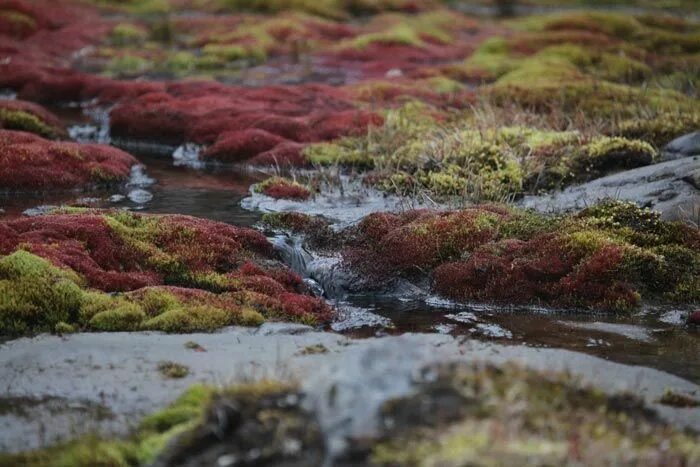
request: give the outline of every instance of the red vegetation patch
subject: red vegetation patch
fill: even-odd
[[[284,199],[305,200],[311,197],[311,192],[304,186],[300,184],[281,177],[272,177],[260,183],[255,190],[276,199]]]
[[[135,298],[143,297],[150,287],[168,285],[178,287],[158,287],[177,297],[183,304],[210,305],[224,309],[240,310],[242,305],[256,308],[267,317],[316,323],[327,322],[332,316],[332,309],[321,299],[304,295],[308,290],[300,277],[285,266],[272,260],[273,250],[265,236],[254,230],[187,216],[175,215],[141,215],[124,212],[87,211],[79,214],[58,214],[0,222],[0,257],[21,248],[47,259],[57,266],[71,269],[80,275],[88,286],[107,292],[134,291],[129,295]]]
[[[260,153],[247,161],[251,164],[256,165],[303,166],[307,162],[303,154],[304,144],[289,142],[282,142],[270,150]]]
[[[245,130],[237,131],[222,134],[214,145],[210,147],[202,153],[202,158],[207,159],[213,159],[225,162],[236,162],[245,160],[259,154],[270,150],[279,144],[285,141],[283,138],[260,129],[249,129]]]
[[[463,211],[441,212],[423,210],[411,211],[401,215],[395,215],[379,213],[371,215],[362,221],[358,227],[360,241],[358,250],[351,249],[345,254],[354,261],[366,257],[366,266],[407,274],[425,271],[465,250],[469,250],[494,238],[496,234],[494,226],[500,215],[484,209],[468,209]],[[365,247],[375,251],[380,255],[379,262],[372,254],[366,255]]]
[[[691,312],[688,317],[687,320],[687,324],[690,325],[696,326],[700,326],[700,310],[696,310],[698,311]]]
[[[77,74],[64,69],[71,59],[71,55],[87,46],[97,44],[110,30],[109,24],[101,19],[93,7],[63,0],[39,3],[25,0],[0,0],[0,47],[4,60],[0,60],[0,87],[8,87],[19,90],[21,96],[32,97],[36,95],[47,97],[48,88],[52,88],[54,100],[71,100],[76,97],[84,79]],[[68,91],[64,97],[60,91]],[[47,90],[41,90],[45,83]],[[23,88],[27,88],[27,93],[23,92]]]
[[[473,300],[520,304],[540,303],[557,306],[578,306],[617,311],[633,308],[640,302],[640,290],[648,291],[659,286],[665,273],[657,267],[659,259],[652,253],[619,240],[620,233],[610,233],[603,229],[591,230],[590,224],[578,219],[567,222],[565,228],[558,228],[555,220],[546,221],[518,212],[511,212],[495,206],[482,206],[458,211],[441,212],[424,210],[410,211],[402,214],[376,213],[368,216],[349,232],[348,248],[344,252],[344,261],[371,282],[380,283],[398,276],[432,276],[434,290],[444,296],[461,301]],[[654,227],[669,245],[679,243],[686,246],[671,246],[667,248],[685,248],[693,243],[678,236],[685,228],[675,225]],[[643,235],[652,235],[645,226]]]
[[[36,191],[52,189],[86,188],[91,186],[124,182],[128,177],[132,166],[139,162],[130,155],[110,146],[91,144],[82,145],[75,143],[49,141],[29,133],[5,130],[0,130],[0,190],[11,191]]]
[[[220,223],[180,215],[156,216],[144,216],[126,213],[87,213],[75,215],[61,214],[11,220],[1,224],[8,233],[0,242],[0,254],[8,254],[21,246],[59,266],[69,267],[84,277],[90,286],[107,291],[130,290],[149,285],[163,284],[184,285],[197,279],[192,275],[232,271],[251,258],[268,256],[271,252],[271,247],[263,235],[250,229],[239,228]]]
[[[111,113],[111,130],[115,137],[142,140],[153,140],[163,143],[177,145],[187,141],[209,145],[202,155],[204,159],[231,162],[246,161],[259,164],[284,163],[299,165],[304,163],[302,152],[305,143],[330,140],[341,136],[361,134],[371,125],[380,125],[384,122],[378,114],[355,109],[346,92],[341,89],[321,85],[275,86],[251,89],[229,87],[217,83],[187,82],[168,85],[167,92],[147,93],[118,105]]]
[[[590,306],[602,309],[627,309],[636,305],[640,299],[631,286],[620,280],[618,269],[623,259],[623,250],[613,246],[604,247],[589,255],[571,247],[566,240],[554,234],[543,234],[529,241],[509,240],[486,244],[476,249],[466,261],[449,262],[441,265],[433,271],[434,287],[438,293],[457,300],[481,300],[514,303],[518,304],[538,302],[566,306]]]

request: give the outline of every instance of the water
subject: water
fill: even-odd
[[[330,328],[354,338],[411,333],[448,334],[476,340],[534,347],[561,348],[604,358],[615,362],[645,366],[665,371],[694,382],[700,382],[700,341],[697,330],[686,329],[682,326],[685,310],[671,308],[660,310],[648,308],[629,316],[621,317],[603,314],[588,314],[532,308],[509,308],[479,305],[458,305],[430,296],[358,294],[343,295],[339,292],[332,294],[343,317]],[[236,166],[209,166],[173,159],[172,154],[175,149],[142,145],[130,145],[129,149],[145,166],[144,172],[135,173],[131,184],[110,190],[58,192],[0,197],[0,218],[18,217],[34,210],[40,213],[43,206],[79,205],[133,209],[140,212],[185,214],[243,226],[253,226],[259,221],[262,211],[300,209],[314,213],[337,214],[338,222],[345,225],[374,210],[408,208],[398,201],[366,192],[344,196],[332,193],[326,199],[320,198],[309,204],[272,201],[258,197],[250,198],[250,185],[266,177],[264,173]],[[73,134],[84,141],[110,141],[104,112],[94,111],[86,112],[79,107],[52,108],[72,129]],[[296,269],[306,274],[299,242],[287,242],[287,250],[282,256]],[[325,266],[316,264],[317,273]],[[337,280],[338,275],[330,275],[330,280]]]

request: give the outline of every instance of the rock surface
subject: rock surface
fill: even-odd
[[[662,160],[666,161],[673,160],[685,157],[696,156],[700,156],[700,130],[692,133],[687,134],[675,139],[665,146],[662,152]]]
[[[688,218],[688,214],[692,214],[700,202],[700,191],[697,180],[700,169],[700,157],[685,157],[678,159],[614,174],[580,185],[571,187],[549,195],[525,197],[521,202],[522,206],[546,212],[557,212],[581,209],[607,198],[632,201],[642,206],[647,206],[662,213],[662,219],[669,220]]]
[[[98,430],[110,433],[123,433],[144,414],[164,407],[195,382],[224,385],[264,378],[297,380],[309,395],[308,406],[315,410],[329,446],[342,450],[345,437],[371,433],[376,427],[375,412],[385,400],[408,394],[416,371],[430,363],[483,361],[498,364],[513,361],[534,369],[553,371],[568,371],[607,392],[629,391],[641,397],[665,419],[675,425],[700,429],[700,408],[679,409],[654,403],[668,387],[682,394],[699,395],[700,387],[680,378],[653,369],[619,364],[578,353],[563,350],[497,345],[436,334],[407,334],[402,336],[353,340],[333,333],[319,332],[301,325],[265,324],[258,329],[232,328],[213,334],[167,335],[151,333],[78,334],[63,337],[44,335],[7,342],[1,346],[0,371],[4,376],[3,404],[7,409],[0,411],[0,449],[9,451],[44,446],[56,440]],[[161,361],[174,361],[190,368],[189,375],[180,379],[165,379],[156,369]],[[60,409],[49,424],[39,416],[61,399]],[[320,344],[328,351],[320,353],[308,352],[306,348]],[[189,341],[199,344],[199,351],[185,345]]]

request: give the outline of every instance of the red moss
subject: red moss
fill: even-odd
[[[213,159],[230,162],[252,159],[259,164],[278,162],[300,164],[304,162],[299,143],[325,140],[346,134],[356,134],[365,130],[369,124],[381,124],[381,118],[372,113],[354,110],[341,90],[321,85],[304,85],[292,87],[273,86],[253,89],[228,87],[217,83],[186,82],[169,84],[166,91],[141,95],[116,107],[111,113],[111,129],[114,136],[123,138],[153,140],[170,144],[180,144],[186,141],[211,145],[202,155],[206,159]]]
[[[333,311],[325,301],[319,298],[291,293],[283,293],[279,298],[283,306],[284,313],[288,316],[294,317],[303,320],[309,320],[313,322],[327,322],[331,320],[333,316]]]
[[[264,165],[287,166],[297,167],[306,165],[306,159],[303,153],[304,144],[287,141],[279,144],[267,151],[260,153],[247,161],[252,165]]]
[[[514,303],[529,303],[538,302],[566,306],[584,306],[607,310],[628,309],[638,305],[639,297],[631,286],[619,280],[618,269],[623,259],[623,251],[618,246],[604,246],[589,256],[572,248],[556,234],[544,234],[529,241],[507,240],[494,244],[487,244],[477,250],[465,261],[449,262],[441,265],[433,271],[434,288],[438,293],[457,300],[481,300]]]
[[[264,130],[254,129],[246,129],[222,134],[214,145],[206,149],[202,154],[202,159],[213,159],[226,162],[235,162],[242,161],[267,151],[268,151],[286,140]]]
[[[93,144],[82,145],[68,142],[52,142],[29,133],[4,130],[0,130],[0,190],[19,191],[30,191],[54,189],[83,188],[98,185],[123,182],[128,178],[132,166],[139,162],[125,152],[109,146]]]
[[[688,316],[687,321],[686,321],[688,325],[699,326],[700,326],[700,310],[696,310],[698,311],[691,312]]]
[[[320,141],[335,139],[344,136],[348,136],[361,134],[365,132],[369,126],[381,126],[383,123],[383,118],[379,115],[373,112],[354,110],[349,110],[341,112],[320,116],[310,123],[311,127],[314,129],[314,138]]]
[[[253,230],[186,216],[173,215],[165,216],[148,216],[132,215],[135,223],[151,222],[139,239],[147,244],[151,252],[135,246],[131,240],[113,229],[105,216],[97,213],[74,215],[52,215],[7,221],[2,224],[10,233],[2,244],[1,254],[9,254],[21,245],[38,255],[48,259],[57,265],[71,268],[83,276],[90,285],[105,291],[130,290],[145,286],[167,283],[176,284],[186,283],[195,274],[235,271],[237,267],[252,258],[265,257],[271,254],[271,247],[263,235]]]
[[[562,231],[540,227],[530,218],[498,206],[485,205],[458,211],[440,212],[426,210],[410,211],[402,214],[378,213],[367,216],[349,234],[348,248],[343,253],[345,262],[371,282],[381,283],[399,276],[431,276],[434,290],[444,296],[460,301],[486,301],[521,304],[541,303],[558,306],[592,307],[598,309],[619,311],[636,307],[640,299],[637,289],[646,287],[634,268],[630,271],[630,256],[638,253],[605,237],[604,231],[595,233],[573,226]]]
[[[273,177],[262,182],[258,187],[259,191],[266,195],[276,199],[284,199],[305,200],[311,197],[311,193],[307,188],[300,184],[280,177]]]

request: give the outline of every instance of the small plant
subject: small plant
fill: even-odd
[[[684,408],[700,407],[700,400],[691,397],[687,395],[678,393],[674,391],[669,388],[667,388],[664,393],[658,401],[658,403],[675,407]]]
[[[325,345],[318,343],[320,344],[315,344],[304,347],[301,351],[298,352],[299,355],[312,355],[328,353],[329,351]]]
[[[178,379],[183,378],[189,375],[189,368],[185,365],[170,361],[165,361],[158,364],[158,370],[163,377],[171,379]]]
[[[206,349],[199,344],[199,343],[192,341],[188,341],[183,345],[188,349],[193,350],[197,352],[206,352]]]
[[[262,182],[255,187],[255,191],[266,195],[276,199],[282,199],[305,200],[311,198],[311,193],[309,189],[297,182],[280,177],[271,177]]]

